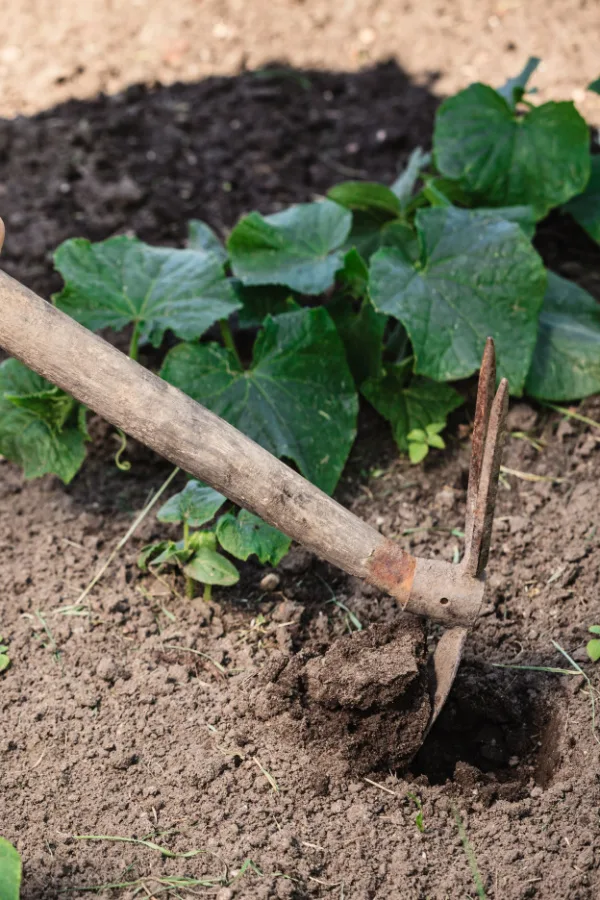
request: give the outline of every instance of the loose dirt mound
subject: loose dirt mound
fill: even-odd
[[[249,710],[258,720],[268,722],[270,735],[297,746],[301,745],[314,753],[316,766],[325,774],[362,774],[378,768],[393,769],[406,767],[419,748],[430,714],[426,660],[427,649],[423,626],[417,620],[407,619],[399,626],[376,625],[367,630],[342,637],[321,653],[306,649],[291,657],[280,656],[271,661],[249,699]]]

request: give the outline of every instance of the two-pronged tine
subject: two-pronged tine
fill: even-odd
[[[462,565],[465,572],[473,577],[479,578],[483,574],[488,558],[501,457],[505,434],[505,425],[508,408],[508,383],[506,379],[502,380],[494,397],[496,374],[494,341],[488,337],[482,361],[472,442],[472,451],[467,494],[467,506],[465,536],[465,555]]]

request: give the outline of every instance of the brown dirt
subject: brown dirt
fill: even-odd
[[[116,93],[133,83],[196,81],[208,76],[237,74],[243,68],[258,69],[277,58],[298,67],[350,72],[393,57],[420,83],[436,80],[436,90],[445,96],[478,79],[501,84],[532,54],[544,60],[537,79],[542,99],[574,99],[590,119],[600,125],[600,99],[585,92],[585,86],[600,74],[596,47],[600,25],[597,7],[593,0],[527,0],[438,0],[434,4],[405,0],[345,0],[336,4],[318,0],[278,0],[269,4],[236,0],[152,0],[152,4],[137,0],[61,0],[53,6],[51,16],[44,0],[4,0],[0,32],[0,114],[11,116],[17,111],[28,115],[74,97],[87,98],[99,92]]]
[[[465,661],[442,716],[405,774],[394,768],[412,756],[427,707],[421,630],[398,630],[400,615],[395,602],[296,549],[279,565],[280,587],[268,595],[259,588],[264,570],[246,564],[237,589],[215,592],[214,603],[184,601],[177,582],[160,583],[135,568],[138,547],[168,533],[150,516],[83,607],[73,607],[83,587],[169,469],[141,447],[131,447],[132,473],[121,473],[110,463],[116,446],[109,428],[96,421],[88,463],[68,489],[51,477],[27,485],[13,465],[0,463],[1,631],[14,664],[0,679],[0,832],[18,845],[25,862],[24,900],[50,900],[73,888],[169,875],[221,878],[220,885],[195,890],[219,898],[474,898],[477,890],[454,818],[458,811],[476,856],[489,899],[593,900],[600,892],[598,746],[593,736],[588,688],[583,679],[494,667],[493,663],[568,666],[551,642],[556,640],[584,665],[587,625],[597,622],[600,575],[599,432],[518,401],[510,410],[511,431],[533,433],[545,442],[542,451],[516,436],[509,439],[505,465],[547,479],[533,482],[507,474],[500,489],[484,614],[469,639]],[[1,24],[0,74],[5,114],[45,109],[38,117],[0,121],[0,201],[9,228],[4,266],[46,296],[59,286],[48,255],[61,240],[78,233],[97,239],[129,228],[154,242],[180,242],[186,218],[199,215],[223,232],[247,208],[269,210],[313,196],[344,177],[391,178],[414,145],[428,142],[436,99],[425,84],[427,72],[444,70],[435,90],[455,89],[480,74],[498,82],[530,51],[547,57],[541,87],[567,97],[597,73],[596,42],[583,40],[597,28],[595,5],[446,3],[435,8],[388,2],[331,8],[316,4],[192,4],[118,4],[60,4],[49,30],[39,27],[42,5],[11,1]],[[416,469],[398,459],[385,426],[367,412],[338,499],[414,553],[450,559],[461,550],[469,445],[458,412],[447,448]],[[558,215],[545,224],[538,244],[549,264],[600,296],[600,252]],[[308,69],[309,85],[295,77],[232,76],[241,61],[253,67],[276,56]],[[147,837],[180,852],[202,847],[201,856],[166,859],[150,848],[132,844],[75,840],[81,834]],[[113,97],[86,98],[99,88],[118,91],[133,80],[199,79],[204,81],[171,87],[135,86]],[[397,47],[416,85],[396,63],[375,64]],[[350,636],[342,603],[359,618],[366,630]],[[105,889],[98,896],[132,898],[135,888]],[[586,414],[600,420],[600,398],[585,403]],[[258,867],[229,884],[248,858]],[[162,885],[149,879],[144,894],[157,894]],[[362,696],[362,709],[345,702]]]

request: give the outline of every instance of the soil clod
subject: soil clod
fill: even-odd
[[[320,652],[305,649],[291,657],[280,656],[270,664],[253,702],[254,714],[285,740],[320,751],[315,756],[320,769],[329,773],[339,771],[361,774],[380,768],[397,769],[406,766],[420,745],[431,711],[426,663],[426,640],[423,625],[415,619],[403,619],[401,626],[378,625],[340,638]]]

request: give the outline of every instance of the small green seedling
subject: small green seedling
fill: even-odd
[[[430,448],[445,449],[445,443],[440,434],[446,424],[445,422],[435,422],[427,425],[425,429],[414,429],[407,435],[409,456],[411,463],[418,464],[426,457],[429,452]]]
[[[11,660],[7,653],[9,647],[3,643],[3,639],[0,634],[0,673],[6,670],[10,665]]]
[[[161,541],[144,547],[138,561],[140,568],[144,571],[148,566],[175,565],[182,569],[186,579],[186,596],[194,598],[196,582],[204,585],[204,600],[209,601],[212,595],[212,585],[231,586],[239,581],[239,573],[235,565],[217,550],[219,546],[236,559],[246,560],[254,553],[262,564],[277,565],[287,552],[291,542],[286,536],[246,510],[241,510],[236,514],[230,512],[220,515],[211,530],[195,530],[213,520],[216,514],[227,501],[223,495],[198,481],[192,479],[182,491],[170,498],[158,512],[157,517],[161,522],[181,524],[183,528],[182,540],[176,541]]]
[[[415,816],[415,823],[417,828],[420,833],[424,833],[425,829],[424,823],[424,819],[422,803],[421,799],[414,793],[408,793],[407,795],[410,800],[414,803],[417,809],[417,812]]]
[[[596,662],[600,660],[600,625],[593,625],[588,628],[588,632],[599,636],[592,639],[587,643],[586,651],[591,661]]]
[[[0,900],[19,900],[22,869],[22,865],[20,855],[13,845],[3,838],[0,838]]]

